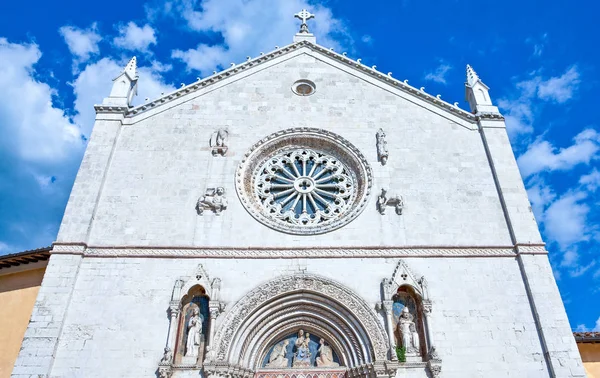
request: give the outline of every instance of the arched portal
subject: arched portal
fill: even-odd
[[[378,360],[385,360],[389,346],[385,332],[373,309],[351,290],[331,280],[311,274],[300,274],[276,278],[253,290],[236,303],[227,313],[215,336],[215,342],[208,362],[220,365],[224,364],[254,371],[262,367],[266,354],[273,345],[287,335],[303,330],[326,340],[335,353],[341,365],[350,368],[372,363]]]

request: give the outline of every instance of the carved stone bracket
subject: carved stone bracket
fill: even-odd
[[[430,372],[432,378],[437,378],[441,375],[441,371],[442,367],[441,364],[441,360],[431,360],[427,362],[427,368]]]
[[[384,216],[387,206],[391,206],[395,208],[396,215],[401,215],[403,211],[404,207],[404,202],[402,197],[397,195],[392,197],[387,195],[387,190],[382,189],[377,201],[377,210]]]
[[[196,205],[196,209],[199,215],[203,215],[205,210],[209,210],[213,211],[216,215],[220,215],[221,212],[227,208],[228,204],[227,200],[225,196],[225,189],[222,187],[218,187],[216,188],[209,188],[206,190],[205,195],[199,198]]]
[[[158,378],[170,378],[172,375],[172,370],[173,354],[171,348],[165,346],[163,356],[159,362],[158,373]]]
[[[158,378],[171,378],[171,377],[173,373],[172,366],[170,365],[159,365],[158,370]]]
[[[222,128],[214,132],[213,133],[210,140],[210,146],[211,152],[213,156],[222,155],[220,156],[225,156],[228,150],[228,138],[229,134],[227,130]]]
[[[382,165],[385,165],[388,159],[389,155],[389,153],[387,147],[386,135],[384,131],[381,128],[377,131],[376,136],[376,143],[377,149],[378,161],[380,161]]]

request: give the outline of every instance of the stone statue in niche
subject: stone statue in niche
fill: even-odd
[[[339,367],[339,364],[333,361],[333,353],[331,347],[325,344],[325,341],[322,337],[320,340],[320,346],[318,350],[320,356],[316,358],[316,363],[318,367]]]
[[[199,308],[194,308],[191,316],[188,322],[187,329],[187,335],[186,348],[184,356],[187,357],[198,357],[201,340],[202,328],[202,321],[199,315]]]
[[[377,131],[376,136],[376,140],[378,159],[381,163],[383,165],[385,165],[388,159],[389,153],[387,147],[386,135],[382,128],[381,128]]]
[[[403,211],[404,206],[404,202],[401,196],[388,197],[387,190],[382,188],[381,193],[378,197],[377,202],[377,210],[384,216],[387,206],[393,206],[397,215],[401,215]]]
[[[416,326],[413,320],[414,318],[412,314],[410,314],[408,307],[404,307],[401,312],[401,314],[397,325],[399,329],[401,337],[401,346],[405,348],[406,353],[420,353],[420,345],[419,336],[417,331]]]
[[[200,197],[197,202],[196,209],[199,215],[203,215],[205,210],[212,210],[216,215],[220,215],[221,212],[226,209],[228,204],[227,200],[225,196],[225,189],[222,187],[218,187],[216,188],[208,188],[204,196]]]
[[[309,347],[310,337],[309,333],[304,334],[304,330],[300,330],[297,338],[295,342],[295,345],[297,349],[294,355],[293,363],[292,367],[297,368],[311,367],[311,353]]]
[[[223,156],[227,153],[228,147],[228,130],[221,128],[214,132],[211,137],[210,142],[211,151],[213,156],[219,155]]]
[[[289,343],[289,340],[285,340],[275,346],[272,351],[270,356],[269,361],[265,366],[267,368],[288,368],[288,358],[284,357],[286,356]]]

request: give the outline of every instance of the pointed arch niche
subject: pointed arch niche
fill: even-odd
[[[422,275],[419,279],[402,259],[397,265],[391,277],[383,279],[382,284],[383,299],[382,307],[386,315],[386,322],[389,340],[391,347],[390,354],[391,360],[397,360],[402,353],[408,362],[426,362],[437,356],[429,356],[432,348],[428,323],[428,319],[432,309],[432,303],[430,299],[426,279]],[[401,347],[403,352],[397,351]],[[435,353],[435,347],[432,352]]]
[[[221,282],[218,277],[211,280],[201,264],[199,264],[193,276],[180,279],[175,282],[169,307],[169,313],[170,321],[165,354],[159,365],[159,377],[163,371],[169,377],[172,369],[181,368],[199,368],[205,359],[206,353],[212,342],[215,320],[224,307],[223,303],[219,301]]]

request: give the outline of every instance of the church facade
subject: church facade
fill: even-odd
[[[470,113],[388,75],[317,44],[305,21],[312,16],[305,10],[297,15],[303,23],[292,44],[255,57],[140,106],[130,106],[138,84],[135,57],[115,80],[111,93],[96,109],[96,122],[70,198],[12,377],[204,377],[209,378],[494,377],[582,377],[586,376],[505,129],[504,119],[490,99],[488,89],[471,67],[467,67],[466,95]]]

